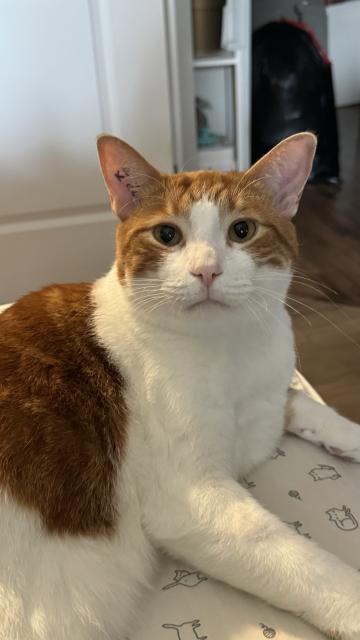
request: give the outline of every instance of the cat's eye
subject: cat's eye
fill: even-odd
[[[156,226],[153,230],[153,234],[156,240],[162,244],[169,246],[174,246],[180,243],[182,239],[182,235],[179,229],[172,225],[161,224]]]
[[[253,237],[256,231],[256,223],[252,220],[248,219],[236,220],[229,228],[228,236],[231,241],[239,243],[248,241]]]

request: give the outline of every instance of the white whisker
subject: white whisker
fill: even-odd
[[[256,303],[267,313],[275,319],[278,323],[279,325],[285,327],[287,331],[288,329],[287,325],[278,318],[268,307],[266,303],[262,305],[259,301],[252,297],[252,301]],[[298,368],[300,371],[302,370],[301,359],[299,351],[298,351],[296,343],[294,343],[294,347],[298,364]],[[264,299],[263,302],[265,302]]]
[[[282,304],[286,306],[292,310],[297,314],[303,318],[307,323],[310,327],[312,325],[311,321],[303,314],[285,300],[282,299],[277,296],[270,290],[261,287],[257,287],[257,289],[262,291],[263,294],[268,295]]]
[[[254,317],[255,317],[259,324],[265,335],[269,335],[267,326],[262,320],[255,310],[251,304],[252,300],[251,298],[247,300],[245,304]]]
[[[301,301],[296,298],[288,296],[289,299],[295,302],[317,314],[320,317],[324,319],[340,333],[359,349],[360,349],[360,344],[358,343],[345,332],[335,323],[331,320],[324,314],[313,307]]]
[[[338,292],[324,284],[319,281],[304,276],[300,276],[296,274],[290,276],[291,281],[299,282],[304,281],[313,283],[318,285],[336,295],[338,295]],[[290,275],[278,273],[276,274],[268,274],[255,276],[252,278],[258,280],[265,279],[263,280],[281,279],[288,280]],[[323,292],[315,288],[313,289],[323,293]],[[312,285],[306,285],[309,287]]]

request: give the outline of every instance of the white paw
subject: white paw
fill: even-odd
[[[302,407],[302,411],[297,414],[292,421],[289,430],[300,437],[326,449],[331,455],[338,456],[345,460],[360,463],[360,425],[357,424],[341,416],[329,407],[312,402],[309,406]]]
[[[348,634],[345,630],[345,632],[340,632],[335,629],[326,629],[325,632],[326,636],[330,638],[332,640],[360,640],[360,631],[350,631]]]
[[[359,590],[355,590],[355,593],[350,593],[350,603],[348,598],[340,598],[342,601],[336,613],[334,608],[330,616],[334,618],[333,624],[328,625],[324,620],[318,625],[320,630],[324,632],[328,637],[334,640],[360,640],[360,595]]]
[[[328,630],[327,632],[326,630],[326,634],[330,639],[331,640],[360,640],[360,632],[358,633],[355,632],[355,636],[352,632],[350,635],[346,634],[339,633],[335,630]]]
[[[338,456],[348,461],[360,463],[360,426],[346,419],[334,412],[331,412],[331,415],[324,426],[322,437],[322,444],[328,452],[332,455]]]

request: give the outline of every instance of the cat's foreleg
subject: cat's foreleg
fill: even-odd
[[[325,448],[330,454],[339,456],[347,460],[360,463],[360,426],[338,414],[334,409],[313,400],[301,391],[290,389],[288,393],[288,400],[286,424],[286,430],[302,438]]]
[[[360,575],[331,554],[319,548],[316,544],[292,531],[289,527],[264,509],[246,490],[230,478],[210,478],[193,483],[176,475],[176,490],[169,486],[154,497],[153,501],[146,506],[145,525],[155,544],[179,558],[183,559],[202,571],[233,586],[254,594],[275,605],[299,615],[329,635],[333,635],[344,640],[360,640]]]

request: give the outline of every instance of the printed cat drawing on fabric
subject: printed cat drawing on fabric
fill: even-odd
[[[344,505],[342,508],[338,508],[334,507],[326,511],[330,522],[334,522],[337,528],[343,531],[352,531],[358,529],[359,525],[357,520],[350,508]]]

